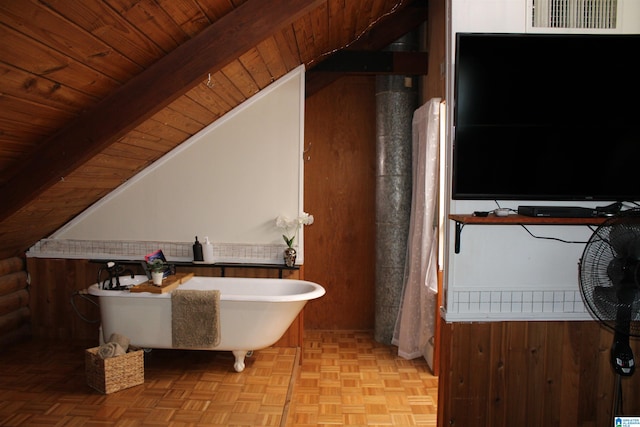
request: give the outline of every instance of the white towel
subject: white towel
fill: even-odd
[[[128,338],[128,337],[125,336],[117,333],[112,333],[108,341],[106,341],[110,343],[113,342],[118,344],[121,346],[125,353],[128,351],[130,342]]]
[[[103,359],[114,357],[125,354],[126,353],[122,347],[118,343],[114,342],[109,342],[102,345],[98,348],[98,355]]]

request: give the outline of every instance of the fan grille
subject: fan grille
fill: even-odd
[[[580,288],[584,301],[592,315],[601,321],[604,325],[617,332],[632,336],[640,336],[640,217],[634,213],[609,219],[595,230],[585,247],[580,264]]]

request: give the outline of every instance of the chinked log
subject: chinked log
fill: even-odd
[[[8,258],[0,260],[0,276],[3,276],[12,273],[25,270],[25,266],[23,260],[17,257],[11,257],[13,258]]]
[[[18,310],[23,307],[28,307],[29,299],[29,294],[26,288],[18,291],[8,294],[0,296],[0,317],[10,313]]]
[[[23,307],[13,312],[0,316],[0,336],[3,336],[9,333],[22,327],[23,325],[28,323],[30,318],[30,309],[27,307]]]
[[[12,293],[22,289],[27,289],[27,280],[28,276],[25,271],[20,271],[0,276],[0,296]]]

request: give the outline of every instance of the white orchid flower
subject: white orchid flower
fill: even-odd
[[[300,227],[301,226],[313,224],[315,218],[304,211],[301,215],[294,219],[291,219],[283,215],[279,215],[276,219],[276,226],[284,231],[283,238],[288,247],[293,247],[293,242],[297,234]]]

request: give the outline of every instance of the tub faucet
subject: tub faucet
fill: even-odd
[[[103,289],[111,289],[113,285],[113,270],[117,263],[110,261],[98,270],[97,282],[101,287]],[[108,278],[102,282],[102,273],[106,270],[108,274]],[[108,279],[108,285],[106,284]]]
[[[115,271],[115,277],[116,281],[114,289],[119,290],[126,289],[126,287],[125,286],[121,286],[119,280],[119,276],[122,275],[129,274],[132,280],[135,276],[133,270],[129,269],[124,269],[123,270],[121,266],[118,266]]]
[[[134,272],[130,269],[125,269],[120,265],[116,263],[114,267],[110,270],[110,274],[112,274],[115,279],[115,285],[111,284],[114,286],[109,289],[120,290],[126,288],[121,286],[119,280],[119,276],[123,275],[126,273],[130,274],[132,280],[135,276]]]
[[[135,278],[135,274],[132,269],[126,268],[128,269],[124,269],[121,274],[123,275],[125,274],[129,274],[132,280],[133,279]]]
[[[125,274],[130,274],[132,279],[136,276],[132,269],[125,269],[120,265],[114,262],[110,261],[105,264],[105,266],[99,269],[97,283],[100,283],[102,275],[102,272],[106,269],[109,277],[102,282],[102,289],[111,290],[118,290],[122,289],[122,288],[119,282],[119,276]]]

